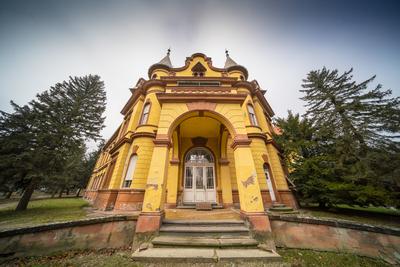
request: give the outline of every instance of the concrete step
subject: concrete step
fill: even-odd
[[[214,238],[221,238],[219,239],[226,238],[245,238],[249,237],[249,233],[247,232],[227,232],[223,233],[219,232],[188,232],[190,233],[182,232],[171,232],[165,231],[167,232],[161,232],[160,231],[159,236],[166,236],[187,237],[193,237]]]
[[[177,233],[230,233],[249,233],[249,229],[247,227],[238,225],[239,226],[228,226],[218,225],[210,226],[188,225],[165,225],[163,224],[159,230],[162,234],[162,232]]]
[[[272,207],[268,210],[270,211],[277,212],[286,212],[293,211],[293,208],[285,206],[283,207]]]
[[[185,237],[173,236],[158,236],[152,240],[152,244],[156,247],[194,247],[217,248],[233,248],[237,247],[244,248],[257,248],[258,242],[254,239],[249,237],[235,238],[217,238],[195,237],[189,236]]]
[[[272,207],[286,207],[286,205],[282,203],[274,203],[273,202]]]
[[[173,262],[185,264],[198,263],[212,263],[225,262],[230,264],[233,262],[243,263],[258,262],[258,264],[250,266],[287,266],[282,264],[282,257],[274,251],[266,251],[258,249],[225,249],[203,248],[151,248],[145,250],[134,252],[132,257],[135,261],[153,263],[162,263],[164,264]],[[169,265],[172,266],[181,266],[179,265]]]
[[[163,220],[163,225],[177,225],[198,226],[215,226],[219,225],[228,226],[245,226],[244,221],[240,220],[171,220],[165,219],[167,220]]]
[[[179,209],[196,209],[196,205],[194,202],[193,204],[189,204],[179,205],[175,208]],[[211,204],[212,209],[222,209],[224,208],[222,204],[214,203]]]

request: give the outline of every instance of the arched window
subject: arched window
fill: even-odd
[[[214,159],[212,155],[207,149],[200,147],[198,148],[194,148],[187,154],[185,159],[185,163],[213,163],[214,161]]]
[[[148,120],[150,108],[150,103],[146,103],[143,109],[142,118],[141,116],[140,124],[143,125],[141,124],[146,124]]]
[[[250,104],[247,105],[249,114],[250,122],[252,125],[257,126],[258,126],[258,124],[254,109],[252,105]]]
[[[129,163],[125,176],[124,181],[122,187],[127,188],[131,187],[132,179],[136,165],[137,159],[137,155],[132,155],[129,161]]]

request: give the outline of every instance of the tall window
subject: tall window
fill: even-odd
[[[149,116],[150,107],[150,103],[146,103],[143,109],[142,118],[141,116],[140,124],[146,124]]]
[[[250,121],[251,124],[255,126],[258,126],[258,124],[254,109],[252,105],[248,104],[248,109]]]
[[[131,187],[132,179],[134,172],[137,160],[137,155],[132,155],[134,156],[131,156],[124,180],[122,187],[127,188]]]
[[[270,172],[269,165],[265,163],[264,163],[263,167],[265,176],[266,178],[269,191],[271,199],[271,201],[275,202],[276,200],[276,198],[272,183]]]

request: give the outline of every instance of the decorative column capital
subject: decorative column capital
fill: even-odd
[[[235,136],[231,145],[231,148],[235,150],[238,147],[249,147],[249,146],[252,141],[252,140],[247,137],[247,134],[243,134],[245,135],[237,135]]]
[[[155,141],[154,139],[153,142],[155,145],[156,146],[167,146],[165,147],[169,148],[173,145],[172,144],[169,137],[167,136],[169,135],[163,135],[157,134],[156,139],[155,137]]]
[[[220,158],[219,160],[219,164],[223,166],[228,165],[229,165],[230,162],[229,161],[227,158]]]

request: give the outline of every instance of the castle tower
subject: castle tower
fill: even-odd
[[[226,62],[224,68],[214,67],[210,58],[198,52],[187,58],[183,67],[172,67],[169,50],[167,55],[159,62],[151,66],[148,71],[148,80],[141,78],[131,90],[131,96],[121,111],[124,118],[121,124],[103,148],[87,187],[85,197],[92,201],[95,207],[105,210],[124,210],[141,211],[136,231],[156,231],[162,219],[164,210],[184,206],[192,206],[197,203],[209,203],[225,207],[235,207],[256,227],[261,227],[267,218],[264,211],[276,201],[296,209],[296,202],[287,184],[279,150],[272,138],[273,127],[270,120],[274,113],[264,96],[265,90],[261,89],[256,80],[248,81],[248,72],[246,68],[238,64],[226,53]]]

